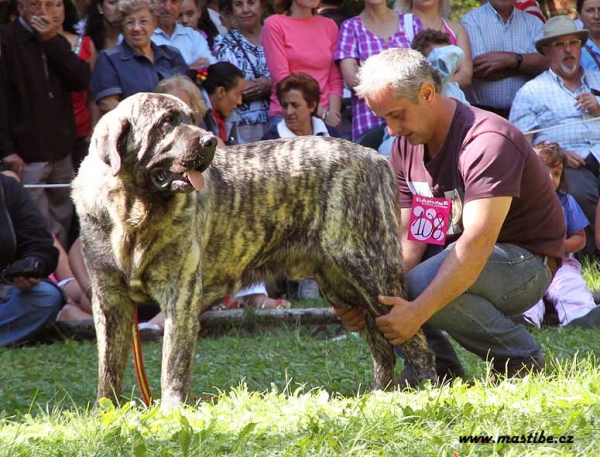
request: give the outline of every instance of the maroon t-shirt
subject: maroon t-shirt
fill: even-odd
[[[535,254],[562,258],[565,235],[565,225],[563,211],[556,193],[553,188],[546,168],[520,131],[505,119],[485,111],[457,102],[457,108],[447,137],[439,153],[426,163],[424,159],[425,145],[412,145],[402,136],[394,142],[390,162],[395,171],[399,185],[399,199],[402,208],[410,207],[415,194],[452,199],[452,213],[447,242],[455,241],[462,232],[462,210],[464,203],[477,199],[504,196],[513,197],[509,211],[501,229],[497,242],[515,244]]]

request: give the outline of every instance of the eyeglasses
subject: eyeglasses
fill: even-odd
[[[123,25],[125,28],[129,29],[133,29],[138,25],[143,28],[146,28],[151,25],[153,21],[151,19],[143,18],[139,20],[126,20]]]
[[[551,43],[550,44],[556,48],[566,48],[567,44],[570,47],[577,47],[581,45],[582,44],[582,40],[576,39],[572,39],[574,40],[559,41],[555,41]]]

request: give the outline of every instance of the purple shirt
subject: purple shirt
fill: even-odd
[[[497,243],[511,243],[526,249],[534,254],[562,258],[564,253],[565,223],[563,211],[556,193],[553,188],[546,168],[520,131],[506,120],[489,112],[457,102],[457,108],[449,131],[441,150],[430,160],[426,160],[424,145],[412,145],[403,137],[397,137],[389,160],[396,173],[399,185],[399,199],[402,208],[411,207],[414,194],[452,199],[452,218],[448,233],[448,242],[455,241],[462,233],[462,207],[471,200],[503,196],[513,197],[511,205],[498,237]]]
[[[398,31],[387,40],[373,34],[365,25],[359,15],[343,22],[338,34],[336,50],[334,56],[335,61],[346,59],[357,59],[360,65],[368,58],[391,48],[410,48],[411,44],[404,29],[404,14],[398,13]],[[361,134],[373,128],[385,125],[384,121],[375,116],[368,107],[364,99],[360,99],[353,95],[352,100],[352,112],[353,116],[352,129],[352,139],[356,140]],[[412,37],[424,29],[420,20],[415,16],[412,22],[413,28]]]

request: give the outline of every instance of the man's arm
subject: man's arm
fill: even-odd
[[[46,222],[28,193],[21,184],[12,178],[0,177],[4,190],[7,208],[11,219],[17,243],[17,249],[13,261],[20,260],[30,257],[37,259],[42,263],[44,276],[52,273],[56,267],[58,260],[58,251],[53,245],[54,241]]]
[[[485,80],[496,81],[520,74],[524,74],[532,76],[536,76],[548,68],[548,62],[547,58],[538,53],[524,54],[520,54],[513,52],[502,52],[491,52],[480,55],[473,60],[474,77]],[[519,64],[519,54],[523,59]]]
[[[70,44],[62,35],[57,35],[46,41],[42,41],[42,45],[46,54],[48,61],[48,65],[52,67],[60,76],[62,81],[69,91],[74,91],[87,90],[90,84],[92,73],[91,68],[88,62],[82,60],[72,52]]]
[[[385,336],[392,344],[400,344],[411,338],[430,317],[466,291],[478,278],[493,250],[502,226],[510,208],[512,197],[493,197],[470,201],[465,204],[463,212],[463,233],[445,259],[433,280],[420,296],[411,302],[395,297],[381,297],[380,302],[393,306],[389,314],[375,320]]]

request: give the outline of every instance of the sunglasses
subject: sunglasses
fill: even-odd
[[[576,47],[581,45],[582,44],[582,40],[576,39],[571,39],[573,40],[559,41],[555,41],[549,44],[556,48],[566,48],[567,44],[570,47]]]

